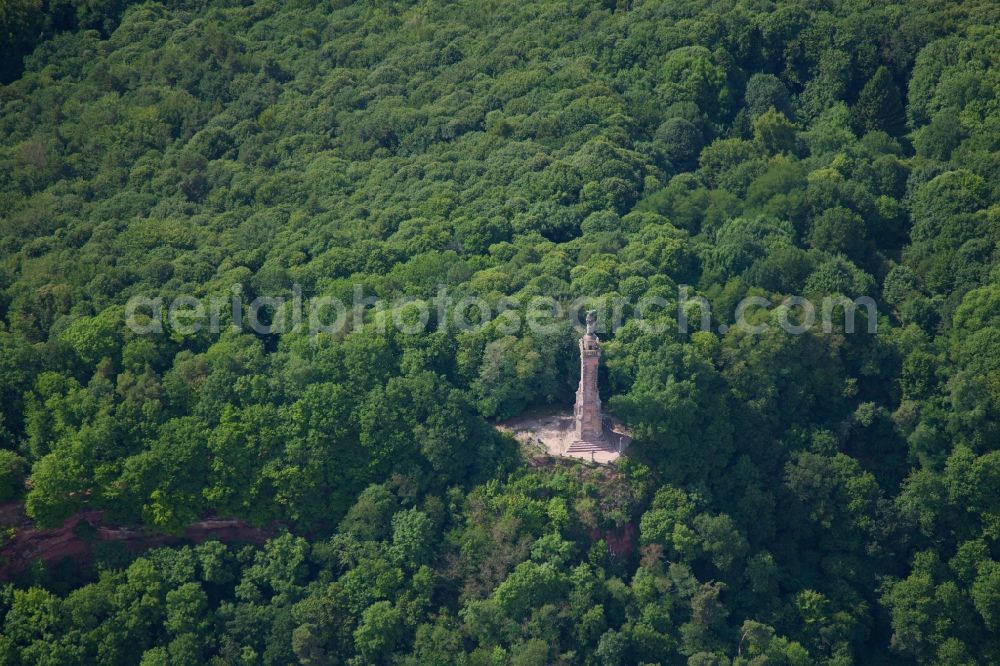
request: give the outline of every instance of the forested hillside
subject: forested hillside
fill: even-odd
[[[0,501],[22,500],[38,527],[55,527],[80,510],[103,509],[111,521],[174,534],[208,515],[238,518],[284,531],[264,548],[214,542],[133,553],[95,542],[93,562],[33,568],[0,592],[0,664],[719,664],[1000,664],[1000,7],[990,1],[715,0],[425,3],[312,1],[172,0],[164,2],[0,1]],[[496,304],[508,297],[667,299],[654,332],[626,312],[624,328],[604,333],[601,385],[605,406],[636,433],[632,453],[615,467],[532,461],[492,424],[533,407],[572,404],[578,365],[575,330],[567,320],[546,333],[490,323],[466,332],[434,324],[413,335],[369,320],[339,334],[236,332],[224,307],[220,332],[138,334],[124,324],[129,298],[335,297],[432,298],[440,289]],[[751,332],[728,324],[740,299],[835,296],[875,299],[878,329]],[[677,293],[684,284],[712,305],[712,331],[679,331]],[[773,324],[785,310],[756,308],[754,321]]]

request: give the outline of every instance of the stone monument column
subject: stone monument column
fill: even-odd
[[[599,442],[603,440],[603,426],[601,412],[601,402],[598,390],[598,369],[601,352],[599,339],[594,332],[595,315],[593,311],[588,311],[586,319],[587,328],[586,332],[579,342],[581,358],[581,375],[574,408],[576,436],[577,442]]]

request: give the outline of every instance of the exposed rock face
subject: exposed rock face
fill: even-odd
[[[613,558],[626,558],[631,555],[635,548],[636,534],[636,530],[635,525],[630,522],[615,530],[600,530],[598,529],[590,530],[589,535],[591,541],[603,540],[607,544],[609,552]]]
[[[14,535],[0,547],[0,580],[8,580],[25,570],[34,560],[40,560],[48,566],[68,557],[78,561],[90,560],[92,543],[103,541],[124,541],[129,549],[137,552],[147,548],[181,542],[200,543],[210,539],[245,542],[261,545],[276,533],[276,529],[254,527],[243,521],[232,519],[208,519],[192,523],[179,535],[169,535],[145,530],[104,524],[104,511],[82,511],[70,517],[59,528],[43,529],[35,527],[24,513],[22,502],[0,506],[0,526],[14,530]]]

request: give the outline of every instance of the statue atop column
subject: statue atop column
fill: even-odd
[[[586,315],[586,331],[579,343],[581,358],[581,375],[574,408],[576,441],[599,443],[604,441],[600,399],[598,388],[598,368],[601,354],[600,341],[594,331],[595,311],[591,310]]]

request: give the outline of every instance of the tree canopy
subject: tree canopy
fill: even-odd
[[[27,569],[0,589],[0,662],[12,664],[833,664],[868,663],[987,664],[1000,662],[1000,269],[997,159],[1000,122],[1000,8],[988,0],[889,2],[407,2],[181,0],[7,0],[0,7],[0,501],[22,501],[35,527],[56,527],[81,510],[103,510],[110,520],[175,539],[193,522],[218,515],[276,531],[264,547],[208,540],[135,552],[92,538],[88,561]],[[614,467],[532,460],[493,425],[528,409],[571,405],[578,371],[577,332],[564,318],[542,332],[528,326],[525,304],[534,296],[599,303],[662,299],[645,328],[629,305],[621,328],[603,333],[602,398],[636,435],[632,451]],[[295,298],[433,299],[442,287],[454,298],[522,304],[479,327],[456,329],[454,307],[414,333],[380,325],[373,308],[337,334],[276,325]],[[791,336],[777,324],[799,316],[786,297],[872,299],[878,327],[849,331],[842,300],[830,325]],[[146,334],[125,326],[127,303],[135,296],[171,303],[178,295],[216,303],[217,326],[184,333],[167,311],[142,310]],[[234,326],[257,296],[284,301],[267,309],[268,334]],[[749,296],[774,305],[746,311],[758,334],[732,326],[734,310]]]

